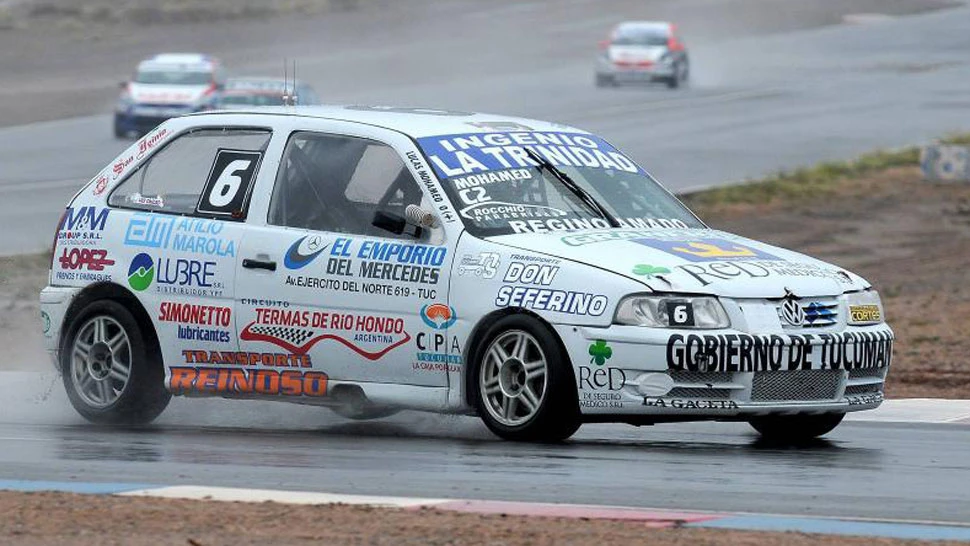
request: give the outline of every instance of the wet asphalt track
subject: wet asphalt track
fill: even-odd
[[[70,409],[59,380],[51,374],[5,373],[0,388],[5,410],[0,417],[0,480],[23,480],[128,483],[150,485],[201,485],[392,496],[557,502],[680,509],[929,521],[970,524],[970,425],[846,422],[824,440],[799,449],[763,445],[746,425],[726,423],[677,424],[638,428],[624,425],[585,425],[573,439],[562,445],[511,444],[494,438],[477,419],[406,412],[379,422],[350,422],[334,416],[329,410],[267,402],[176,399],[153,427],[139,430],[114,430],[87,425]]]
[[[587,426],[568,444],[557,446],[516,445],[497,441],[474,419],[409,414],[374,423],[347,423],[320,409],[257,403],[176,400],[155,428],[137,431],[107,430],[84,425],[66,404],[59,383],[49,397],[36,398],[48,385],[4,385],[0,418],[0,479],[218,485],[366,494],[570,502],[669,508],[762,512],[970,523],[970,426],[848,423],[811,448],[792,450],[760,445],[744,424],[670,425],[639,429],[608,425]],[[329,96],[334,101],[411,104],[487,110],[554,119],[600,132],[640,161],[674,189],[718,183],[830,158],[845,158],[875,147],[905,145],[950,131],[970,129],[970,73],[968,67],[970,9],[962,8],[861,27],[832,27],[694,46],[695,86],[676,94],[660,88],[597,90],[591,86],[591,51],[522,72],[517,65],[504,71],[490,64],[488,78],[402,78],[401,85],[335,89]],[[0,254],[39,250],[48,244],[58,210],[79,184],[112,158],[124,144],[110,138],[108,117],[96,116],[0,130],[0,213],[4,229]],[[304,64],[302,75],[314,84],[335,66],[331,56]],[[562,25],[517,37],[516,43],[524,52],[555,32],[567,32]],[[434,46],[415,40],[402,47],[400,55],[417,55]],[[487,33],[490,19],[481,17],[472,33]]]
[[[539,2],[467,9],[455,3],[441,3],[452,8],[405,21],[363,20],[342,28],[338,17],[316,35],[317,45],[296,42],[290,49],[300,53],[300,74],[333,102],[414,105],[486,111],[551,119],[595,131],[618,145],[674,190],[719,184],[832,158],[849,158],[871,149],[923,142],[951,131],[970,130],[970,33],[970,6],[928,13],[875,24],[833,26],[769,35],[747,36],[708,28],[705,34],[690,28],[717,26],[700,11],[686,12],[680,22],[693,54],[693,84],[688,90],[670,91],[661,86],[647,88],[595,89],[591,82],[595,43],[618,15],[597,10],[598,2],[572,1],[557,10],[569,16],[549,15]],[[65,201],[127,144],[110,137],[110,116],[103,115],[0,129],[0,217],[4,230],[0,255],[38,251],[49,245],[53,226]],[[237,72],[277,72],[282,51],[250,51]],[[445,20],[463,29],[461,38],[440,33]],[[377,49],[371,35],[400,47]],[[357,50],[347,48],[349,39],[363,37]],[[330,49],[318,45],[327,39],[340,46]]]

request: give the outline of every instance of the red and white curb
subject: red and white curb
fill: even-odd
[[[118,492],[117,495],[177,499],[241,502],[274,502],[288,504],[333,505],[362,505],[385,508],[411,510],[428,509],[479,514],[500,514],[529,517],[575,518],[635,522],[651,528],[696,527],[700,528],[769,531],[884,537],[904,539],[970,541],[970,525],[939,522],[919,522],[872,520],[855,520],[826,517],[807,517],[761,514],[723,513],[628,507],[506,501],[470,500],[353,495],[323,493],[194,486],[171,486]]]
[[[676,528],[680,527],[814,533],[823,534],[887,537],[905,539],[970,541],[970,525],[952,522],[869,520],[855,520],[831,517],[808,517],[762,514],[728,513],[631,507],[486,500],[466,500],[337,494],[321,492],[269,490],[202,486],[154,486],[118,483],[54,482],[44,481],[0,480],[0,490],[28,492],[53,491],[73,493],[222,502],[238,502],[316,505],[355,505],[414,511],[429,509],[480,514],[501,514],[514,516],[593,519],[627,522],[653,528]]]
[[[376,507],[406,509],[434,508],[440,510],[469,513],[572,518],[623,520],[645,522],[653,526],[669,527],[718,519],[723,515],[709,513],[627,507],[481,500],[455,500],[451,499],[353,495],[325,493],[196,486],[170,486],[121,492],[116,495],[176,499],[240,502],[274,502],[288,504],[324,505],[330,504],[361,505]]]

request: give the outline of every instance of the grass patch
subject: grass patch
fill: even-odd
[[[762,179],[685,194],[680,196],[690,208],[706,209],[716,205],[762,205],[780,201],[797,202],[826,196],[842,185],[856,178],[898,167],[917,166],[919,159],[919,147],[913,146],[896,150],[871,152],[849,161],[824,162],[812,167],[780,172]],[[954,134],[939,140],[944,144],[970,145],[970,134]]]

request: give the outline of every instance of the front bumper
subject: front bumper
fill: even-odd
[[[597,62],[596,71],[598,75],[609,77],[618,82],[639,82],[660,81],[672,78],[675,74],[675,69],[673,64],[656,63],[647,67],[633,66],[625,66],[617,65],[605,59],[600,58]]]
[[[134,133],[140,135],[146,134],[160,124],[172,118],[195,112],[197,108],[176,106],[162,107],[135,105],[122,110],[116,110],[114,120],[115,132],[121,134]]]
[[[756,336],[733,330],[707,332],[615,326],[604,328],[558,326],[557,330],[571,358],[577,383],[581,411],[587,420],[620,421],[639,416],[646,422],[697,420],[743,420],[759,415],[841,413],[877,408],[883,400],[883,386],[890,365],[893,339],[892,329],[884,325],[843,328],[837,332]],[[699,335],[692,342],[692,360],[685,361],[683,355],[689,352],[685,335]]]

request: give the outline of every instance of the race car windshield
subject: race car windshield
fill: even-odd
[[[210,83],[212,79],[212,75],[206,72],[166,71],[156,70],[149,71],[139,71],[135,78],[135,83],[148,84],[175,85],[206,85]]]
[[[284,104],[282,94],[278,95],[258,94],[250,95],[226,95],[221,100],[222,104],[227,105],[269,106],[281,106]]]
[[[637,29],[622,29],[616,33],[612,42],[613,45],[659,46],[663,46],[667,45],[668,37],[665,33],[657,30]]]
[[[478,236],[487,236],[611,227],[611,216],[623,228],[705,228],[691,212],[634,163],[602,139],[588,134],[549,132],[527,132],[507,133],[495,132],[422,138],[418,141],[439,178],[443,180],[443,188],[469,231]],[[535,153],[565,175],[584,192],[573,191],[549,169],[540,168],[529,154]],[[582,197],[586,193],[595,203]]]

